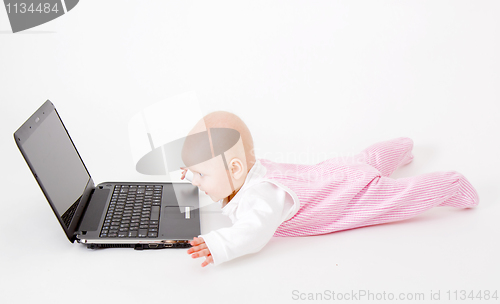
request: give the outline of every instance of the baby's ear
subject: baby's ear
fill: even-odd
[[[242,161],[241,160],[237,158],[233,158],[230,163],[229,165],[229,169],[234,179],[238,179],[243,178],[246,172]]]

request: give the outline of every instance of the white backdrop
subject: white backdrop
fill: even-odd
[[[353,303],[383,303],[382,294],[425,294],[420,303],[453,301],[456,294],[500,289],[498,168],[500,95],[500,1],[178,1],[86,0],[62,17],[32,29],[12,35],[6,12],[0,7],[0,99],[3,117],[0,121],[1,150],[0,257],[0,293],[7,304],[48,301],[52,303],[83,303],[92,299],[130,303],[146,298],[176,302],[261,303],[309,302],[303,298],[326,296],[332,292],[350,294],[363,290],[374,294]],[[12,134],[48,98],[55,104],[95,182],[133,180],[141,181],[162,179],[136,173],[129,141],[128,125],[133,116],[151,105],[187,92],[195,92],[203,114],[220,109],[236,113],[247,123],[254,137],[257,156],[283,162],[314,163],[330,157],[352,154],[375,142],[401,136],[411,137],[415,143],[413,163],[395,172],[395,178],[443,170],[456,170],[464,174],[478,190],[481,201],[475,210],[457,210],[446,207],[437,208],[408,221],[307,238],[274,238],[261,252],[215,267],[200,268],[201,260],[191,260],[183,249],[141,252],[124,249],[93,251],[67,241],[15,144]],[[214,210],[201,215],[204,233],[229,222]],[[179,122],[165,115],[166,126]],[[431,295],[439,292],[440,300],[431,301]],[[466,302],[493,303],[475,298]],[[128,273],[140,273],[139,278],[129,278]]]

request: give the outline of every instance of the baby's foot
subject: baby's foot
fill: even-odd
[[[413,155],[411,151],[408,151],[408,152],[404,157],[401,162],[400,166],[403,166],[408,164],[412,162],[414,156]]]
[[[479,204],[479,198],[478,194],[476,190],[466,178],[461,174],[457,172],[449,172],[456,176],[458,185],[457,194],[453,196],[441,204],[441,206],[450,206],[460,208],[471,208]]]
[[[413,145],[413,141],[409,138],[402,138],[403,143],[406,147],[407,152],[406,152],[401,161],[399,165],[399,166],[403,166],[408,164],[412,161],[414,156],[413,157],[412,151]]]

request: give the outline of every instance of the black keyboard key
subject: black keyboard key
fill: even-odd
[[[148,233],[147,229],[140,229],[138,233],[138,236],[141,237],[147,237],[147,233]]]

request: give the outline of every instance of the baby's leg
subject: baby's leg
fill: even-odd
[[[275,236],[296,236],[315,235],[380,224],[408,219],[418,215],[436,206],[450,206],[460,208],[468,208],[476,206],[480,200],[476,191],[465,177],[459,173],[453,172],[436,172],[408,178],[394,179],[387,177],[376,177],[356,195],[346,201],[340,197],[336,199],[328,199],[319,203],[309,203],[290,220],[281,225]]]
[[[460,208],[469,208],[477,205],[479,201],[478,195],[476,191],[465,177],[459,173],[451,171],[452,172],[436,172],[408,178],[394,179],[383,177],[376,179],[361,192],[350,202],[343,215],[335,221],[335,226],[343,226],[347,229],[372,225],[403,220],[413,217],[436,206],[450,206]]]
[[[360,153],[358,159],[377,169],[384,176],[388,177],[400,166],[410,163],[413,158],[412,152],[413,142],[410,138],[401,137],[391,140],[377,143],[367,148]]]

